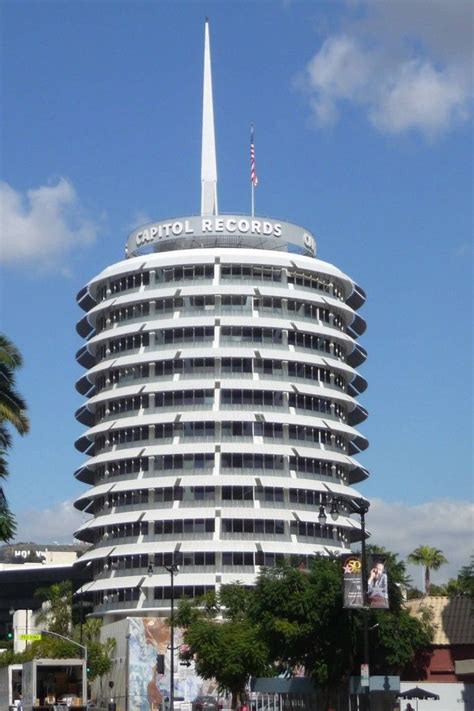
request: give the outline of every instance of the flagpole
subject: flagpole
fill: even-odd
[[[258,183],[258,180],[256,172],[255,156],[254,135],[254,129],[253,124],[251,124],[250,145],[250,166],[251,188],[251,214],[253,218],[255,214],[255,188]]]

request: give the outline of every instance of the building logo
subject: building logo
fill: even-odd
[[[179,242],[176,248],[184,249],[199,246],[235,246],[238,239],[241,246],[286,250],[287,245],[292,245],[299,251],[314,257],[316,250],[315,237],[300,226],[285,222],[239,215],[223,215],[225,216],[193,217],[186,217],[146,224],[129,234],[127,245],[127,256],[136,256],[146,247],[153,247],[157,250],[169,248],[169,242]]]

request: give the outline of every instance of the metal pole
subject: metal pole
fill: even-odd
[[[82,686],[83,692],[83,699],[84,697],[84,689],[85,691],[85,700],[87,704],[88,698],[88,678],[87,674],[88,664],[88,650],[86,645],[84,645],[84,651],[85,673],[85,679],[83,676],[83,682]]]
[[[127,617],[127,624],[126,647],[126,664],[125,687],[125,711],[129,711],[129,685],[130,663],[130,623]]]
[[[170,711],[174,711],[174,571],[174,564],[170,567],[171,583],[171,651],[170,674]]]
[[[361,553],[362,575],[363,601],[364,610],[363,625],[363,660],[369,669],[369,687],[367,687],[366,698],[366,707],[368,711],[370,711],[370,677],[369,654],[368,612],[369,612],[367,592],[368,583],[366,559],[365,526],[365,512],[362,508],[360,511],[362,540],[361,541]]]
[[[80,642],[82,645],[83,639],[83,600],[82,591],[80,594]]]

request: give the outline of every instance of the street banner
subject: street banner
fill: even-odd
[[[368,606],[372,608],[385,609],[389,609],[388,584],[388,580],[385,563],[387,562],[384,556],[373,555],[369,557],[370,563],[367,581],[367,598]]]
[[[345,557],[343,560],[344,584],[343,604],[344,608],[354,609],[355,608],[360,608],[364,606],[362,580],[362,567],[360,555],[351,555]]]

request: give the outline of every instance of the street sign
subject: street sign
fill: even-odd
[[[19,635],[19,639],[25,641],[38,641],[42,639],[42,634],[30,633],[28,634],[21,634]]]

